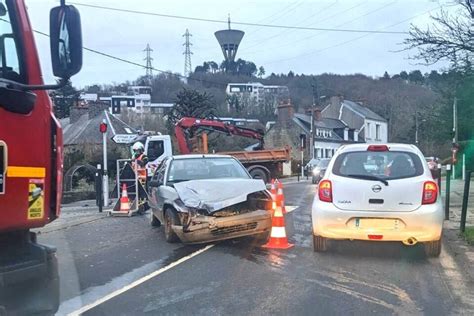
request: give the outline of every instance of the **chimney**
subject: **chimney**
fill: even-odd
[[[108,110],[109,109],[109,105],[107,102],[103,102],[97,101],[99,102],[89,102],[88,112],[89,116],[89,119],[92,119],[102,114],[104,110]]]
[[[321,109],[316,109],[314,112],[314,117],[316,121],[321,121],[322,119],[322,114]]]
[[[344,139],[345,141],[349,140],[349,128],[345,128],[344,131]]]
[[[293,117],[294,111],[294,109],[292,105],[290,100],[287,101],[289,102],[278,105],[277,109],[278,123],[282,124],[283,125],[287,125],[289,121],[291,121]]]
[[[78,121],[82,115],[84,115],[88,113],[88,107],[71,107],[70,112],[70,124],[72,124]]]

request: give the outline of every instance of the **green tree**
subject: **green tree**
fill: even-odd
[[[408,80],[408,73],[405,71],[401,71],[400,74],[401,79],[406,80]]]
[[[184,88],[177,93],[173,108],[168,114],[168,121],[170,125],[174,125],[177,121],[184,117],[205,118],[211,118],[215,116],[216,112],[216,107],[212,96],[206,92],[202,93],[196,90]]]
[[[383,79],[387,80],[390,79],[390,76],[387,71],[385,71],[383,77]]]
[[[69,80],[65,86],[55,91],[51,92],[51,97],[54,103],[54,112],[57,118],[62,118],[69,117],[70,113],[70,108],[76,104],[79,99],[80,93],[77,89],[72,86],[72,84]]]
[[[265,70],[263,66],[260,66],[258,70],[258,77],[262,78],[265,74]]]
[[[413,70],[415,71],[411,71],[408,75],[408,79],[410,82],[417,83],[423,83],[424,79],[424,77],[420,70]]]

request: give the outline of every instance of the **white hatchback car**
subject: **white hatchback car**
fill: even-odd
[[[427,256],[439,256],[441,249],[441,241],[444,217],[442,204],[437,185],[433,180],[427,164],[420,150],[415,145],[398,144],[370,145],[366,144],[345,145],[338,149],[318,187],[318,191],[313,201],[312,210],[313,244],[315,252],[327,250],[327,239],[367,240],[374,241],[399,241],[407,245],[413,245],[419,242],[423,243]]]

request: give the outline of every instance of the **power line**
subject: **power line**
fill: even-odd
[[[119,61],[146,69],[148,67],[142,64],[118,57],[93,49],[82,46],[83,50],[87,51],[112,59]],[[161,70],[154,67],[151,67],[152,70],[161,73],[177,77],[182,79],[186,79],[199,82],[211,84],[221,86],[226,86],[226,84],[210,80],[195,78],[186,78],[185,76],[175,73],[168,71]],[[36,30],[32,31],[36,33],[50,38],[49,34]],[[9,21],[2,18],[0,20],[5,22],[10,23]]]
[[[310,26],[319,23],[321,23],[331,19],[336,16],[340,16],[345,13],[354,9],[366,3],[367,2],[363,1],[351,7],[331,15],[315,23],[312,23],[307,26]],[[255,44],[257,45],[251,45],[250,47],[246,47],[243,51],[248,53],[250,52],[246,51],[254,47],[260,46],[260,44]],[[267,40],[271,39],[273,38],[285,32],[282,32],[274,36],[264,39]],[[260,51],[255,51],[249,53],[251,53],[261,52],[264,51],[269,51],[267,50],[258,50]],[[295,40],[294,42],[288,43],[283,46],[288,46],[295,42]],[[297,40],[296,42],[298,42],[301,40]],[[318,34],[320,34],[319,31]]]
[[[326,50],[342,46],[351,42],[353,42],[365,37],[366,37],[372,34],[364,34],[364,35],[354,38],[326,47],[313,51],[308,53],[302,54],[288,58],[281,59],[268,62],[264,63],[265,65],[269,64],[278,63],[284,61],[296,59],[307,56],[319,53]],[[393,27],[403,23],[411,20],[417,17],[421,16],[438,9],[442,7],[443,6],[438,6],[438,7],[425,11],[421,13],[408,18],[393,24],[381,28],[381,30]]]
[[[274,38],[283,35],[281,34],[286,34],[296,31],[294,30],[288,30],[286,29],[272,36],[254,40],[250,42],[252,45],[248,47],[244,48],[244,51],[251,48],[259,46],[264,42],[266,42]],[[308,17],[301,21],[299,22],[300,26],[304,24],[302,23],[310,19],[314,19],[316,15],[317,16],[322,14],[321,13],[328,9],[337,4],[337,0],[320,9],[317,13],[318,14],[313,14],[313,11]],[[246,35],[248,36],[247,37],[251,34],[250,33]]]
[[[394,31],[367,30],[353,29],[346,29],[324,28],[307,27],[286,25],[264,24],[245,22],[231,22],[236,25],[250,26],[254,26],[272,28],[279,28],[301,30],[319,31],[338,32],[355,33],[396,34],[407,34],[406,32]],[[222,24],[223,23],[227,24],[228,20],[207,19],[194,17],[173,15],[169,14],[164,14],[124,9],[115,8],[95,5],[85,4],[74,2],[70,2],[68,3],[86,7],[107,10],[152,16],[196,21],[205,22],[218,23]]]
[[[190,34],[188,29],[186,29],[186,33],[182,36],[185,37],[185,42],[183,45],[185,46],[185,50],[183,54],[185,55],[185,60],[184,73],[185,77],[189,77],[190,73],[192,73],[191,55],[193,54],[190,49],[191,44],[190,42],[190,38],[192,35]]]
[[[382,10],[396,3],[398,1],[393,1],[391,2],[386,3],[383,5],[373,10],[369,11],[350,20],[335,26],[336,28],[339,27],[349,24],[361,18],[377,12]],[[279,48],[283,47],[292,46],[297,43],[299,43],[319,36],[323,34],[325,32],[319,32],[316,34],[312,35],[293,41],[289,42],[284,45],[279,46]],[[264,51],[265,50],[256,50],[258,51],[247,52],[247,54],[252,54]],[[358,4],[350,9],[353,9],[361,5],[363,3]],[[321,21],[319,22],[322,22],[326,20],[328,19],[326,19]],[[348,10],[346,10],[342,12],[346,12]],[[251,46],[254,47],[256,46]]]

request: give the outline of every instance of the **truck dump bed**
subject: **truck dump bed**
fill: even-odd
[[[251,163],[258,162],[262,163],[267,162],[284,162],[290,160],[290,148],[286,147],[283,148],[269,149],[250,151],[242,151],[222,152],[218,154],[223,154],[230,155],[234,157],[243,163]]]

